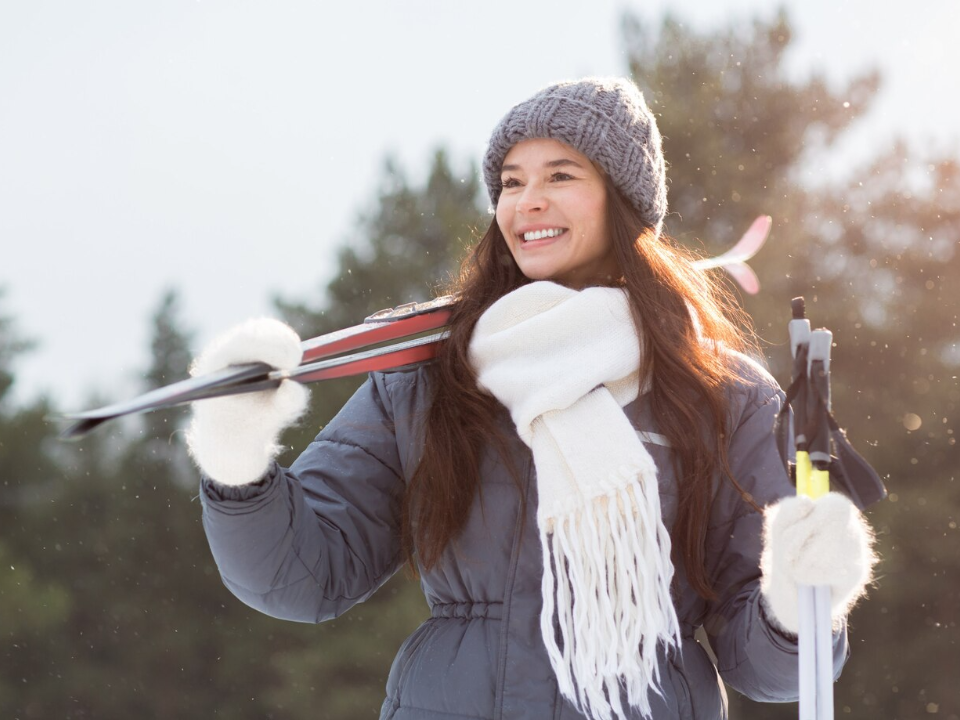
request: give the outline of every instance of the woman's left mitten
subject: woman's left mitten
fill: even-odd
[[[831,590],[831,614],[835,625],[846,616],[855,603],[864,595],[877,559],[873,551],[874,534],[862,514],[843,494],[831,492],[816,500],[800,496],[785,498],[765,510],[761,591],[766,610],[782,628],[793,634],[799,633],[798,590],[800,585],[829,586]]]

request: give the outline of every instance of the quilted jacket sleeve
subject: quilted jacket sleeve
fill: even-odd
[[[335,617],[368,597],[402,565],[399,537],[400,503],[404,486],[387,387],[382,374],[369,379],[288,470],[275,464],[260,482],[237,488],[223,486],[204,478],[201,487],[204,529],[224,583],[244,603],[273,617],[306,622],[318,622]]]
[[[710,605],[704,626],[718,659],[718,671],[725,682],[751,699],[770,702],[791,701],[798,698],[798,659],[796,639],[773,626],[764,613],[760,601],[760,562],[763,517],[747,504],[729,481],[722,481],[715,501],[708,536],[707,567],[719,598]],[[764,371],[754,368],[743,393],[739,420],[729,446],[729,458],[733,477],[761,508],[795,491],[782,465],[772,432],[775,420],[784,402],[784,395]],[[848,654],[846,627],[834,634],[834,675],[838,677]]]

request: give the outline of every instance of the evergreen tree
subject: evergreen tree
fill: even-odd
[[[5,485],[0,511],[4,535],[0,543],[0,556],[9,572],[0,572],[0,609],[6,642],[0,658],[0,717],[215,717],[218,713],[237,718],[279,717],[266,697],[252,698],[247,688],[270,680],[270,667],[261,657],[285,645],[275,622],[234,601],[220,581],[201,527],[194,469],[189,491],[182,486],[186,457],[181,443],[170,440],[176,417],[145,416],[148,432],[135,433],[137,423],[109,425],[73,445],[56,442],[44,417],[51,411],[44,405],[42,415],[31,409],[8,413],[0,420],[0,468]],[[189,354],[187,335],[178,325],[175,294],[166,294],[154,318],[152,366],[144,375],[145,389],[183,376]]]
[[[478,170],[471,165],[465,172],[456,172],[451,166],[442,149],[434,155],[425,184],[413,187],[395,162],[387,161],[373,212],[360,218],[351,240],[339,252],[339,271],[327,286],[325,300],[317,306],[282,301],[277,304],[288,321],[306,338],[355,324],[374,311],[408,302],[425,300],[443,292],[443,286],[457,268],[465,247],[475,239],[485,220],[480,204],[481,189]],[[349,719],[375,716],[383,699],[387,671],[402,642],[428,614],[419,586],[402,571],[372,598],[340,619],[316,628],[296,628],[313,641],[273,657],[281,682],[268,691],[276,705],[285,704],[298,717],[311,717],[320,698],[329,717]],[[364,380],[353,378],[314,385],[312,412],[297,428],[285,434],[284,442],[293,449],[280,462],[291,462]]]
[[[31,660],[35,647],[46,635],[61,632],[71,608],[71,598],[62,578],[50,577],[44,570],[45,558],[58,551],[56,547],[39,543],[29,522],[23,517],[50,500],[56,475],[56,464],[39,450],[51,442],[51,433],[44,419],[51,409],[44,399],[23,407],[13,407],[8,394],[15,380],[14,362],[33,345],[21,337],[10,317],[0,311],[0,529],[0,635],[3,639],[3,648],[0,652],[0,717],[16,717],[14,710],[22,708],[14,699],[31,691],[34,680]]]
[[[181,329],[179,317],[179,299],[175,290],[166,290],[152,319],[151,364],[144,376],[144,390],[148,391],[171,384],[187,377],[192,355],[190,347],[191,334]],[[142,442],[138,444],[137,451],[144,462],[149,462],[151,458],[160,465],[161,472],[171,471],[184,487],[195,488],[196,471],[186,456],[184,443],[174,441],[174,436],[183,424],[187,416],[187,407],[178,407],[150,413],[143,416]]]
[[[284,317],[304,339],[356,324],[375,311],[409,302],[426,300],[443,293],[467,248],[489,222],[480,207],[481,186],[478,169],[471,165],[461,172],[452,168],[444,150],[437,150],[433,156],[425,183],[420,187],[411,186],[401,168],[392,160],[387,160],[377,196],[369,205],[374,210],[359,217],[356,229],[338,252],[338,271],[325,288],[324,299],[314,304],[279,299],[276,304]],[[310,415],[301,425],[301,432],[293,431],[286,436],[288,443],[299,449],[333,416],[362,382],[361,378],[323,383],[315,387]]]
[[[629,69],[652,103],[664,135],[670,182],[669,234],[712,255],[730,245],[759,213],[772,214],[775,231],[754,264],[764,286],[760,297],[743,299],[768,347],[767,361],[781,383],[789,373],[786,327],[790,297],[804,294],[813,323],[834,330],[834,410],[862,452],[887,477],[892,499],[871,511],[883,558],[877,588],[852,618],[853,657],[837,687],[837,713],[854,718],[960,715],[948,669],[956,649],[960,545],[956,541],[960,494],[954,424],[960,402],[958,332],[960,288],[949,281],[960,273],[960,161],[921,153],[893,140],[870,163],[831,183],[805,184],[804,179],[867,113],[880,81],[872,71],[836,87],[816,75],[798,80],[783,67],[792,37],[789,20],[783,15],[699,34],[670,17],[650,28],[627,15],[622,29]],[[10,319],[0,312],[0,631],[6,642],[0,656],[0,717],[315,717],[358,718],[376,715],[387,671],[399,644],[427,613],[418,587],[401,573],[368,602],[334,622],[314,627],[268,619],[237,602],[221,584],[200,527],[196,472],[188,465],[179,435],[183,409],[105,428],[78,444],[57,443],[48,400],[13,408],[9,395],[16,359],[28,348]],[[439,150],[423,184],[411,184],[396,163],[387,162],[377,195],[339,255],[339,269],[319,301],[277,301],[281,312],[305,338],[359,322],[372,311],[437,294],[467,246],[487,224],[477,168],[457,171]],[[185,376],[191,335],[181,328],[176,294],[164,296],[154,318],[151,367],[144,373],[145,390]],[[284,439],[300,452],[363,379],[315,384],[311,415]],[[794,718],[797,708],[753,704],[731,693],[731,715],[742,718]]]
[[[473,242],[484,218],[480,205],[481,188],[478,169],[472,165],[459,172],[451,167],[445,151],[436,150],[432,159],[425,185],[412,188],[403,171],[393,159],[387,159],[377,196],[370,205],[374,210],[359,217],[355,231],[339,250],[337,273],[326,287],[324,300],[317,306],[280,301],[278,306],[300,332],[318,334],[354,324],[375,311],[407,302],[426,300],[435,295],[450,278],[466,248]]]
[[[765,287],[760,297],[743,300],[768,348],[766,360],[781,382],[789,378],[789,352],[785,345],[790,298],[805,294],[813,323],[833,328],[837,342],[834,358],[834,407],[854,440],[888,479],[896,501],[874,509],[871,515],[881,534],[882,574],[912,567],[922,575],[908,587],[882,579],[872,597],[852,618],[855,658],[837,689],[838,708],[871,717],[878,706],[896,707],[903,718],[926,711],[949,696],[946,681],[931,677],[920,657],[943,663],[956,640],[950,621],[959,595],[946,581],[958,567],[958,552],[941,541],[955,529],[958,501],[952,421],[960,395],[956,384],[958,296],[946,280],[955,262],[960,196],[955,158],[911,158],[906,145],[894,142],[870,164],[829,185],[804,184],[806,170],[822,162],[867,111],[880,83],[874,71],[834,88],[816,73],[804,81],[789,77],[783,62],[793,34],[785,14],[698,35],[670,16],[652,33],[629,15],[624,20],[624,38],[631,70],[657,112],[670,168],[669,234],[712,255],[729,246],[759,213],[773,214],[776,223],[768,248],[753,262]],[[381,302],[368,301],[386,279],[376,274],[396,261],[385,251],[402,247],[379,242],[371,255],[354,250],[341,254],[343,274],[330,286],[334,307],[348,307],[350,298],[367,299],[366,311],[393,304],[403,297],[387,293]],[[731,692],[733,714],[744,717],[791,717],[796,710],[744,702]],[[923,468],[922,489],[913,502],[904,502],[896,480],[914,475]],[[905,667],[891,661],[884,648],[906,646],[918,661]],[[338,408],[352,387],[338,395],[325,384],[317,389]],[[912,530],[893,542],[891,536],[900,522]],[[384,213],[388,237],[396,215]],[[339,317],[334,327],[357,321]]]
[[[760,296],[743,300],[768,348],[767,361],[782,384],[789,380],[789,351],[785,337],[791,297],[805,295],[812,323],[833,329],[833,407],[852,440],[887,479],[893,501],[875,507],[870,514],[880,534],[880,580],[870,599],[852,615],[853,658],[836,689],[838,711],[856,717],[916,717],[932,711],[960,713],[948,675],[935,670],[946,666],[958,640],[954,620],[960,595],[950,580],[960,567],[955,535],[960,499],[956,477],[958,462],[953,426],[960,394],[957,381],[957,323],[960,289],[946,280],[958,271],[957,238],[960,234],[960,173],[957,159],[918,153],[895,139],[864,167],[853,168],[839,180],[814,184],[804,182],[867,111],[879,85],[879,75],[871,71],[834,90],[818,75],[791,81],[782,62],[792,36],[784,13],[771,20],[700,35],[669,16],[654,33],[629,16],[623,22],[630,69],[653,102],[664,138],[670,181],[668,232],[713,254],[732,242],[757,214],[772,214],[775,225],[768,245],[752,263],[764,284]],[[731,692],[732,717],[783,718],[795,716],[796,706],[775,707],[745,703]]]

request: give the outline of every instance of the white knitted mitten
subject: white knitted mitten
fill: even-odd
[[[835,625],[844,618],[859,598],[864,595],[877,559],[873,551],[874,534],[862,514],[845,495],[832,492],[816,500],[800,496],[784,498],[764,511],[764,546],[761,561],[762,578],[761,585],[762,599],[770,615],[782,628],[796,635],[799,631],[798,606],[798,585],[831,586],[831,614]]]
[[[198,401],[192,404],[193,417],[187,432],[187,443],[191,456],[206,475],[223,484],[236,486],[253,482],[261,478],[281,448],[277,443],[281,431],[298,419],[306,407],[309,393],[304,386],[294,381],[286,380],[275,390],[271,390]],[[273,319],[253,319],[235,327],[213,341],[193,364],[190,375],[201,375],[232,365],[261,361],[278,369],[289,370],[298,366],[302,356],[299,337],[289,326]]]

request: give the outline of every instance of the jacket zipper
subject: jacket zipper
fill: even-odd
[[[521,530],[525,521],[524,514],[518,510],[514,531],[508,580],[505,589],[503,604],[503,611],[498,658],[497,678],[494,713],[495,720],[503,720],[503,708],[507,652],[509,641],[509,632],[513,593],[518,568],[521,542]],[[522,491],[526,501],[521,507],[529,509],[532,465],[531,458],[527,458],[524,475],[525,485]]]

